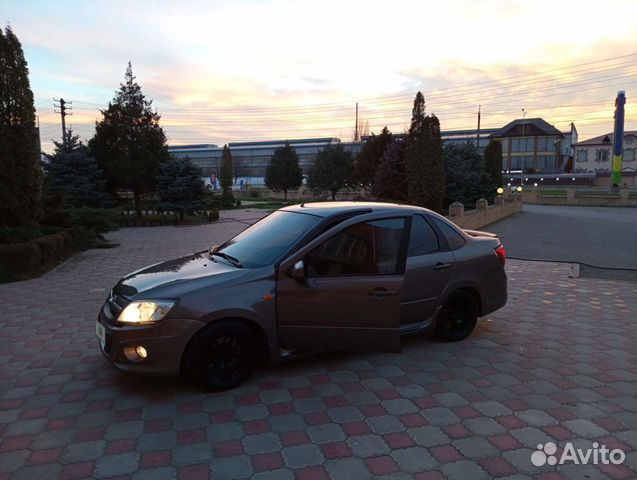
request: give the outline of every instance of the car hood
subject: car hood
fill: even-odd
[[[155,290],[160,291],[165,294],[169,292],[177,294],[184,290],[185,285],[194,282],[210,285],[217,284],[232,278],[240,277],[245,274],[245,270],[229,265],[222,259],[214,260],[209,257],[208,252],[202,252],[155,264],[136,271],[129,274],[120,280],[113,290],[118,294],[131,299],[139,294]]]

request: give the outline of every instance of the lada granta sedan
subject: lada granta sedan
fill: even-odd
[[[507,300],[507,280],[504,268],[505,250],[495,235],[460,229],[445,218],[424,208],[385,203],[333,202],[289,206],[273,212],[223,244],[205,251],[143,268],[124,277],[115,285],[97,317],[96,331],[103,354],[121,370],[148,374],[183,375],[199,387],[214,391],[234,388],[249,378],[257,363],[312,350],[337,350],[400,351],[400,335],[432,329],[443,341],[459,341],[470,335],[478,319],[504,306]]]

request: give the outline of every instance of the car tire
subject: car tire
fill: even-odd
[[[445,341],[459,341],[468,337],[474,329],[477,322],[479,309],[475,296],[465,290],[458,290],[451,295],[444,304],[436,325],[436,331],[439,338]]]
[[[253,373],[257,362],[257,346],[254,334],[250,328],[240,323],[221,323],[208,326],[193,339],[187,350],[185,360],[185,372],[189,381],[200,388],[209,391],[223,391],[232,389],[244,383]]]

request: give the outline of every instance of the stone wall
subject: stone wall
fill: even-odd
[[[475,210],[465,211],[464,205],[458,202],[455,202],[449,206],[449,213],[448,218],[461,228],[468,229],[478,229],[521,211],[522,209],[522,196],[517,193],[512,195],[500,196],[496,197],[494,204],[489,205],[487,199],[481,199],[476,202]]]
[[[618,194],[607,193],[609,194],[599,194],[602,192],[588,192],[571,188],[565,188],[566,195],[549,195],[543,194],[541,189],[534,189],[528,190],[523,193],[524,203],[544,205],[560,205],[583,206],[637,206],[637,198],[631,198],[629,189],[625,188],[619,189]]]

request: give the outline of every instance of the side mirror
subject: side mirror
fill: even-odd
[[[298,280],[305,278],[305,266],[303,260],[299,260],[289,269],[288,274],[291,278]]]

